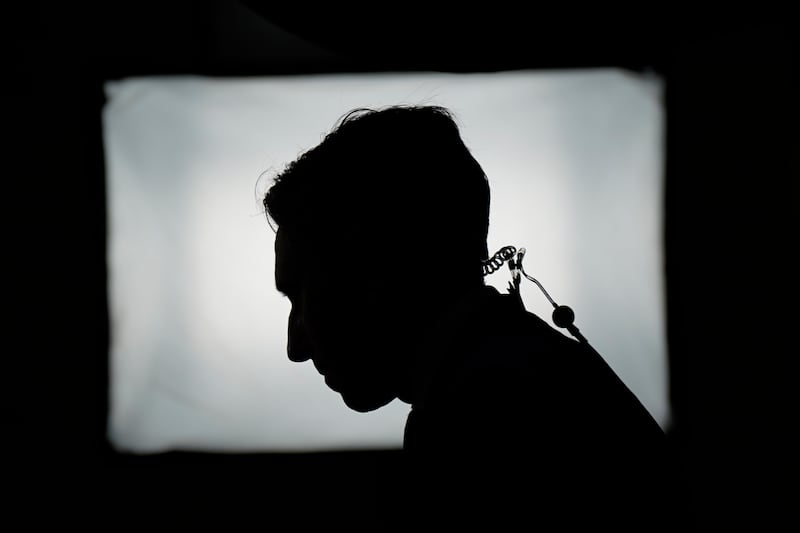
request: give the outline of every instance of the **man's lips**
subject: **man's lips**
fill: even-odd
[[[320,374],[324,376],[327,374],[328,369],[316,359],[312,359],[312,361],[315,367]]]
[[[324,376],[324,380],[327,386],[336,392],[340,392],[339,388],[338,387],[338,383],[336,379],[330,376],[328,376],[322,375]]]

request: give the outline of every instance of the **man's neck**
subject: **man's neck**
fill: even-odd
[[[487,299],[498,294],[497,290],[493,287],[483,285],[465,290],[459,294],[441,301],[429,315],[422,334],[412,349],[409,360],[408,373],[404,380],[407,385],[406,390],[398,396],[400,400],[418,408],[423,404],[433,381],[445,362],[445,359],[452,350],[454,344],[464,332],[471,317],[475,316],[486,305]]]

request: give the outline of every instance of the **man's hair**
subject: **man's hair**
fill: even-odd
[[[450,262],[449,268],[480,277],[480,264],[488,255],[486,243],[488,228],[490,193],[485,174],[462,140],[456,123],[448,109],[436,106],[395,106],[379,110],[357,109],[345,115],[319,145],[304,153],[276,177],[263,202],[269,217],[289,234],[318,244],[326,238],[342,232],[355,232],[369,249],[369,243],[389,242],[405,248],[394,252],[401,257],[415,257],[423,266],[439,259],[433,253]]]

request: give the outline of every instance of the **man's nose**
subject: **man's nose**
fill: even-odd
[[[292,309],[289,319],[287,350],[288,358],[294,362],[303,362],[309,360],[313,354],[311,343],[301,316]]]

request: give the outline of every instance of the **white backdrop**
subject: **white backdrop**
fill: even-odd
[[[402,103],[444,105],[456,114],[465,142],[488,175],[492,196],[489,254],[507,244],[527,248],[526,271],[541,281],[557,301],[574,307],[577,325],[663,426],[668,418],[662,251],[663,112],[659,79],[612,69],[476,74],[329,75],[241,79],[178,77],[131,79],[108,83],[104,117],[109,223],[109,297],[112,330],[110,440],[118,449],[139,452],[185,449],[224,451],[324,450],[400,446],[408,406],[398,401],[371,414],[352,413],[324,383],[310,363],[292,364],[285,356],[288,304],[273,287],[273,236],[259,202],[273,175],[301,153],[319,143],[339,117],[355,107],[377,107]],[[523,298],[528,309],[549,321],[552,309],[533,284],[523,280]],[[486,280],[504,292],[509,278],[505,268]]]

